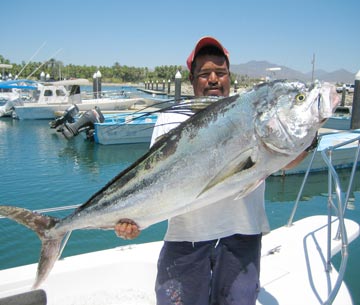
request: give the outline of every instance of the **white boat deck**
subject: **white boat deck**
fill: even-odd
[[[72,304],[91,305],[113,305],[117,304],[134,305],[156,304],[153,289],[155,281],[157,259],[163,242],[155,242],[145,244],[122,247],[70,257],[58,261],[42,288],[46,291],[49,305],[68,305]],[[262,250],[261,273],[261,288],[257,304],[276,305],[284,305],[323,304],[336,281],[338,274],[334,267],[330,273],[325,271],[326,260],[327,216],[312,216],[296,222],[290,227],[281,227],[264,236]],[[37,263],[29,265],[0,271],[0,298],[24,292],[29,291],[35,276]],[[333,304],[342,305],[352,304],[351,295],[343,282]],[[345,220],[349,243],[359,235],[359,226],[355,221]],[[332,240],[331,251],[333,255],[342,249],[340,241]],[[332,234],[336,234],[338,222],[334,219],[332,225]]]

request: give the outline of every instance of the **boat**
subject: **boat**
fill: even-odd
[[[310,163],[312,164],[311,171],[314,172],[327,170],[327,165],[323,159],[322,154],[327,151],[328,147],[335,147],[336,149],[332,155],[332,164],[336,169],[353,167],[354,158],[353,157],[358,149],[360,138],[360,129],[348,130],[338,130],[323,128],[321,128],[319,134],[319,143],[316,149],[311,153],[299,164],[295,167],[287,170],[281,170],[272,174],[275,176],[282,175],[301,174],[305,173]],[[355,160],[357,166],[359,164],[359,160]],[[344,142],[348,143],[345,145],[339,145]]]
[[[299,207],[299,201],[309,175],[305,174],[287,224],[263,236],[262,242],[260,287],[257,305],[290,305],[317,304],[352,305],[353,301],[344,279],[349,254],[348,245],[359,236],[360,230],[358,223],[343,216],[347,208],[357,166],[355,164],[349,172],[349,182],[344,192],[337,173],[328,154],[323,153],[324,162],[328,165],[329,178],[327,187],[328,207],[324,206],[325,214],[316,214],[294,221],[294,217]],[[55,305],[80,304],[84,305],[103,304],[135,304],[139,305],[156,304],[154,286],[157,269],[157,261],[162,244],[161,240],[142,244],[136,244],[67,257],[59,260],[40,289],[32,291],[31,287],[36,273],[37,264],[31,264],[0,271],[0,304],[44,304]],[[339,252],[341,257],[339,271],[332,265],[332,257]],[[337,147],[330,146],[323,149],[324,152],[333,152],[343,145],[348,145],[348,141],[344,141]],[[313,163],[310,163],[306,173],[310,172]],[[359,150],[354,157],[356,161],[359,156]]]
[[[154,290],[154,286],[157,269],[157,260],[163,242],[152,242],[143,244],[137,244],[68,257],[57,262],[46,282],[42,288],[47,296],[47,304],[52,305],[83,304],[135,304],[139,305],[156,304]],[[262,251],[261,280],[262,285],[259,294],[257,304],[277,304],[281,305],[312,304],[324,304],[328,297],[328,293],[333,289],[340,275],[334,268],[329,272],[325,270],[327,222],[326,216],[313,216],[293,223],[291,227],[283,227],[275,230],[263,237]],[[24,293],[29,293],[36,271],[36,264],[32,264],[0,271],[0,304],[2,299],[19,297]],[[343,281],[332,305],[352,304],[351,296]],[[359,226],[355,222],[346,220],[345,224],[348,232],[349,243],[359,235]],[[332,242],[331,252],[332,256],[341,249],[341,241]],[[338,222],[332,219],[332,230],[336,233]]]
[[[93,98],[83,99],[80,90],[80,85],[89,85],[89,81],[85,79],[77,79],[75,80],[66,80],[55,82],[50,82],[44,83],[39,87],[33,100],[33,102],[17,106],[14,107],[13,117],[21,120],[28,119],[54,119],[57,112],[63,112],[71,106],[71,105],[76,104],[80,111],[85,111],[93,108],[97,106],[104,110],[122,110],[127,109],[136,103],[139,104],[144,103],[142,98],[130,98],[120,92],[115,96],[102,96],[98,98]]]
[[[135,110],[128,110],[105,113],[98,107],[86,111],[79,114],[79,110],[76,104],[66,109],[63,115],[48,123],[51,129],[55,129],[57,133],[62,133],[64,137],[68,140],[80,134],[86,139],[103,145],[118,144],[150,143],[154,126],[157,120],[157,108],[146,107],[147,111]]]
[[[114,114],[104,115],[104,122],[96,122],[94,125],[94,138],[95,142],[103,145],[118,144],[150,143],[154,126],[157,119],[157,114],[137,111],[135,112],[126,112]]]
[[[54,121],[54,124],[51,124],[51,128],[55,128],[60,132],[68,139],[81,133],[87,139],[93,140],[97,143],[104,145],[121,144],[150,143],[153,131],[159,112],[166,111],[173,107],[178,108],[185,107],[189,107],[189,103],[185,101],[184,104],[175,104],[174,99],[156,99],[146,98],[146,104],[135,105],[127,110],[112,112],[107,112],[97,108],[96,112],[102,112],[97,117],[102,118],[100,121],[93,116],[94,112],[86,114],[87,119],[79,121],[86,112],[75,117],[64,115]],[[197,102],[197,105],[191,104],[193,108],[198,107],[200,109],[206,106],[206,102]],[[77,123],[68,122],[73,120]]]
[[[15,106],[19,106],[25,103],[30,101],[32,97],[32,92],[38,88],[38,83],[34,81],[25,79],[20,79],[17,80],[0,81],[0,117],[12,116],[12,113]]]
[[[352,107],[350,106],[338,106],[335,110],[334,114],[329,118],[327,120],[323,126],[323,127],[328,129],[343,130],[349,130],[351,129],[351,125]]]
[[[275,230],[263,237],[262,250],[261,281],[262,285],[260,290],[257,304],[277,304],[281,305],[312,304],[329,304],[348,305],[353,304],[349,291],[342,279],[344,270],[337,272],[333,266],[327,260],[327,215],[316,215],[295,222],[289,227],[285,226]],[[49,305],[92,304],[156,304],[154,292],[154,286],[157,268],[157,259],[163,242],[152,242],[143,244],[137,244],[68,257],[58,261],[42,288],[46,294]],[[37,264],[32,264],[0,271],[0,300],[12,299],[16,305],[15,300],[24,294],[35,293],[31,288],[36,272]],[[359,234],[359,226],[356,222],[346,219],[344,223],[347,231],[347,241],[352,242]],[[344,247],[340,239],[331,242],[330,252],[332,257]],[[336,233],[340,222],[332,217],[331,222],[331,231]],[[329,296],[334,298],[333,302],[326,303]]]

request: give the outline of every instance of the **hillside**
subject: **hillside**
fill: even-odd
[[[312,77],[312,72],[307,73],[305,74],[301,72],[288,68],[288,67],[275,64],[264,61],[250,61],[244,64],[240,64],[236,65],[232,64],[230,68],[231,72],[240,75],[246,75],[251,78],[259,78],[266,77],[282,79],[296,79],[304,81],[310,81]],[[353,83],[354,81],[355,73],[353,73],[343,69],[331,72],[329,72],[322,70],[314,70],[314,78],[322,81],[326,81],[334,83]],[[281,68],[281,70],[273,72],[266,70],[269,68],[275,68],[273,67]]]

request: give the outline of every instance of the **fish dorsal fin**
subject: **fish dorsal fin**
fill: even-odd
[[[241,154],[236,158],[227,164],[206,186],[199,194],[197,197],[199,197],[206,192],[215,186],[221,183],[227,179],[242,171],[246,170],[250,168],[254,165],[254,163],[251,157],[251,150],[247,150],[247,151]]]

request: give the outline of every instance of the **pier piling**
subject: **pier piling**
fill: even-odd
[[[176,75],[175,76],[175,100],[176,102],[180,102],[181,98],[181,75],[180,71],[177,71]]]
[[[93,95],[96,99],[101,97],[101,78],[102,76],[100,71],[98,70],[97,72],[93,74]]]
[[[345,105],[346,95],[346,86],[345,84],[343,85],[342,96],[340,106],[344,106]]]
[[[360,69],[355,76],[355,81],[353,97],[352,113],[351,122],[351,129],[359,129],[360,127]]]

